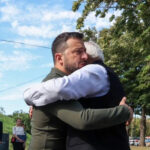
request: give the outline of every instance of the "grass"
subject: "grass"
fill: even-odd
[[[150,147],[145,147],[135,146],[131,146],[131,150],[150,150]]]
[[[10,140],[12,136],[12,127],[15,126],[15,123],[13,118],[11,117],[0,114],[0,121],[4,122],[3,123],[3,133],[5,133],[9,134],[9,150],[13,150],[12,144],[11,144]],[[27,150],[28,148],[28,144],[29,146],[31,136],[28,134],[27,134],[26,149]]]
[[[9,135],[9,150],[13,150],[12,145],[10,142],[10,140],[12,136],[12,128],[15,124],[15,123],[12,117],[7,116],[0,114],[0,121],[4,122],[3,123],[3,131],[4,133],[8,133]],[[131,146],[131,150],[150,150],[150,147],[143,147]],[[28,148],[30,141],[31,137],[28,133],[27,135],[26,148],[26,150],[28,150]]]

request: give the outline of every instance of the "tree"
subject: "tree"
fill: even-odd
[[[146,62],[145,59],[144,55],[140,52],[139,37],[135,38],[134,33],[130,32],[127,31],[120,35],[119,37],[114,35],[114,31],[115,25],[109,29],[106,29],[100,32],[100,35],[99,42],[101,46],[104,51],[105,59],[106,59],[106,63],[113,68],[118,73],[123,84],[130,103],[135,110],[137,114],[138,113],[142,116],[141,121],[141,132],[140,130],[141,136],[140,134],[141,140],[141,145],[144,145],[144,141],[146,125],[146,120],[145,115],[148,114],[150,108],[149,105],[150,104],[149,100],[150,98],[148,90],[150,89],[149,83],[148,81],[145,85],[143,79],[150,81],[149,75],[146,74],[146,75],[142,77],[145,66],[149,67]],[[140,76],[141,78],[138,77]]]
[[[149,17],[150,15],[150,1],[148,0],[125,0],[127,1],[122,0],[116,1],[118,0],[77,0],[75,1],[74,2],[72,8],[73,11],[77,11],[81,5],[82,3],[84,7],[82,13],[82,15],[77,21],[77,28],[79,29],[83,27],[84,25],[84,21],[89,14],[89,13],[94,11],[96,17],[100,17],[104,18],[107,13],[111,10],[113,12],[117,10],[122,11],[122,18],[120,22],[120,27],[122,27],[124,25],[126,26],[122,29],[128,29],[131,31],[134,30],[138,31],[141,29],[137,27],[139,23],[140,25],[141,21],[146,28],[149,27],[150,23]],[[112,14],[111,18],[110,16],[110,21],[114,20],[116,18],[114,14]],[[123,28],[119,28],[121,29]]]
[[[5,111],[3,107],[0,107],[0,114],[5,114]]]
[[[101,35],[96,38],[96,42],[100,44],[100,45],[104,51],[107,64],[114,68],[119,75],[121,80],[125,87],[125,89],[129,99],[133,106],[142,116],[141,121],[141,129],[140,133],[141,141],[140,143],[143,147],[144,143],[144,139],[146,126],[146,121],[145,116],[150,113],[150,69],[150,41],[149,43],[150,35],[150,0],[125,0],[127,1],[122,0],[118,1],[114,0],[78,0],[74,2],[73,7],[72,6],[73,11],[77,11],[82,4],[83,6],[82,16],[77,20],[77,29],[81,29],[84,25],[84,21],[89,14],[89,13],[94,11],[96,17],[104,17],[109,12],[115,12],[117,10],[121,11],[121,16],[116,18],[116,17],[113,13],[109,20],[111,21],[115,19],[115,24],[109,29],[105,29],[96,35]],[[84,33],[88,36],[92,35],[92,29],[88,28],[86,33],[84,29]],[[132,100],[136,100],[133,103]]]
[[[131,125],[129,127],[129,135],[133,137],[139,137],[140,135],[140,118],[137,116],[136,115],[131,123]],[[146,128],[147,126],[146,132],[146,136],[149,136],[150,134],[150,120],[148,119],[147,118],[146,125],[147,123]]]

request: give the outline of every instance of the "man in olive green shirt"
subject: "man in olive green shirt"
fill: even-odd
[[[104,128],[118,124],[119,124],[128,120],[130,115],[130,109],[126,106],[119,106],[114,108],[106,109],[84,109],[81,104],[77,101],[73,101],[58,102],[41,107],[34,107],[32,119],[31,123],[32,127],[32,137],[30,146],[29,150],[65,150],[66,137],[67,133],[67,126],[69,125],[75,128],[82,130],[88,130]],[[61,76],[67,75],[80,68],[87,64],[87,56],[83,41],[82,40],[82,34],[74,32],[69,33],[63,33],[56,38],[53,43],[52,48],[53,55],[55,66],[51,71],[51,72],[43,81],[49,80],[53,78],[63,77]]]

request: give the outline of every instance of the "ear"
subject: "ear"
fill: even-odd
[[[63,63],[63,54],[61,53],[55,53],[55,59],[56,63],[59,63],[62,67]]]

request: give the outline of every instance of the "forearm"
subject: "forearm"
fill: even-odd
[[[118,106],[113,108],[105,109],[85,109],[76,101],[71,101],[73,102],[68,102],[58,103],[51,105],[47,112],[49,113],[49,112],[51,113],[69,125],[77,129],[84,130],[88,130],[105,128],[108,127],[122,123],[128,120],[129,118],[130,113],[127,107],[125,106]]]
[[[21,139],[15,134],[12,135],[19,141],[21,141]]]

